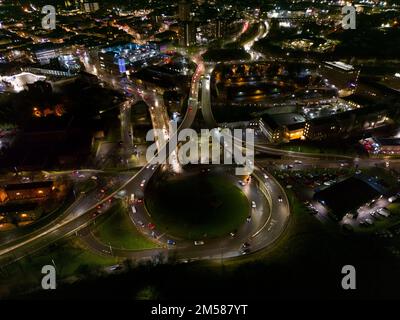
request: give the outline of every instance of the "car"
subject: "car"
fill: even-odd
[[[373,225],[374,224],[372,219],[367,218],[364,220],[366,224],[371,225]]]
[[[247,184],[243,181],[241,180],[238,181],[239,185],[244,186]]]
[[[137,200],[136,198],[136,203],[141,204],[139,203],[143,203],[143,199],[142,198],[138,198]]]
[[[147,227],[151,230],[155,229],[155,225],[152,223],[148,223]]]
[[[194,245],[197,246],[199,246],[204,245],[204,241],[200,240],[196,240],[198,241],[194,241]]]
[[[230,232],[230,236],[233,237],[235,237],[237,230],[233,230],[235,231]]]
[[[244,248],[246,249],[243,249],[239,252],[243,255],[250,253],[251,250],[248,248]]]
[[[255,201],[252,201],[251,204],[252,208],[256,208],[256,204]]]
[[[383,208],[379,208],[377,211],[378,214],[384,217],[389,217],[390,213],[387,209]]]
[[[167,240],[167,244],[170,245],[176,245],[176,242],[173,240],[169,240],[171,239]]]
[[[294,160],[294,163],[297,164],[301,164],[304,163],[300,160]]]
[[[144,223],[143,222],[139,220],[138,222],[137,220],[137,223],[139,226],[144,227]]]
[[[264,178],[266,179],[270,179],[269,178],[267,174],[264,174]]]
[[[242,248],[246,248],[250,247],[250,243],[248,242],[244,242],[241,247]]]
[[[283,200],[282,196],[278,196],[278,202],[283,202]]]
[[[118,264],[116,265],[110,266],[109,269],[110,271],[114,271],[121,270],[122,268],[122,266]]]
[[[147,180],[143,179],[140,184],[141,187],[144,187],[146,181]]]
[[[247,222],[250,222],[251,220],[251,216],[248,216],[246,219]]]

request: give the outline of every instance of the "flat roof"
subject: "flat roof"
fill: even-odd
[[[304,124],[306,120],[302,115],[295,113],[283,113],[281,114],[266,114],[262,116],[262,120],[266,122],[272,129],[277,128],[275,127],[285,126],[289,128],[294,129],[300,124],[300,125]]]
[[[380,195],[380,193],[368,183],[362,179],[357,177],[351,177],[315,193],[314,199],[324,203],[330,210],[331,208],[333,214],[340,218],[341,218],[346,214]]]
[[[340,61],[328,61],[324,63],[327,64],[327,65],[341,69],[345,71],[350,71],[354,70],[354,67],[351,65],[344,63]]]
[[[25,183],[9,184],[5,185],[4,188],[6,190],[21,190],[28,189],[43,188],[50,187],[53,185],[53,181],[38,181],[36,182],[29,182]]]

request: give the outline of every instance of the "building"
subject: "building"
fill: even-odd
[[[370,183],[366,177],[362,177],[354,176],[321,190],[317,191],[314,195],[314,199],[319,202],[328,209],[328,214],[336,220],[340,220],[348,213],[356,211],[361,206],[381,196],[381,190],[379,190],[375,184]]]
[[[286,113],[282,114],[269,114],[263,115],[259,121],[259,125],[261,130],[270,142],[276,143],[287,142],[300,139],[303,137],[303,133],[305,124],[305,119],[302,115],[294,113]]]
[[[178,5],[178,17],[181,22],[187,22],[191,20],[190,18],[190,14],[191,4],[186,0],[181,0]]]
[[[182,29],[180,41],[181,45],[187,47],[196,43],[196,29],[194,23],[195,22],[189,21],[188,22],[184,22],[181,27]]]
[[[62,55],[63,50],[63,46],[61,45],[53,44],[45,43],[47,44],[40,45],[36,47],[33,51],[34,56],[40,65],[43,65],[50,64],[51,59],[57,58],[58,56]]]
[[[345,97],[350,95],[354,93],[357,87],[359,78],[360,70],[355,68],[351,65],[346,64],[340,61],[328,61],[319,66],[319,73],[329,80],[329,82],[337,88],[339,97]]]
[[[19,92],[28,89],[28,85],[34,83],[38,81],[45,81],[46,77],[41,75],[37,75],[29,72],[21,72],[21,73],[10,76],[3,76],[5,77],[0,76],[0,82],[3,82],[11,86],[15,92]]]
[[[80,5],[82,5],[81,10],[88,13],[94,12],[98,10],[99,10],[99,6],[98,2],[85,2]]]
[[[158,46],[155,44],[140,45],[132,43],[128,43],[102,49],[98,54],[101,69],[115,75],[123,74],[129,71],[135,71],[145,66],[152,61],[156,61],[161,58],[160,52]]]
[[[120,74],[122,70],[123,71],[126,71],[126,64],[125,60],[119,59],[118,58],[116,53],[112,51],[109,51],[105,52],[99,52],[99,57],[100,65],[101,69],[106,71],[110,73],[111,74]]]
[[[18,200],[37,199],[43,198],[47,198],[51,197],[53,192],[55,188],[52,181],[39,181],[35,182],[12,184],[8,184],[4,186],[4,187],[0,189],[0,201],[2,202]]]
[[[366,107],[364,108],[356,109],[325,117],[311,119],[306,122],[304,130],[304,138],[310,140],[321,140],[340,137],[345,138],[350,136],[355,133],[377,128],[388,124],[389,118],[387,117],[388,111],[384,109],[379,110],[373,107]]]

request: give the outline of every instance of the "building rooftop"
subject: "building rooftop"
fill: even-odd
[[[22,190],[40,188],[48,188],[52,186],[53,185],[53,181],[39,181],[35,182],[21,183],[13,184],[9,184],[4,186],[4,188],[6,191],[17,190]]]
[[[351,211],[356,209],[363,204],[380,195],[380,193],[369,183],[358,177],[351,177],[315,193],[314,198],[328,207],[334,215],[341,219],[346,214]]]
[[[306,120],[302,115],[295,113],[283,113],[281,114],[266,114],[262,116],[262,120],[273,129],[274,129],[285,126],[289,129],[294,130],[303,126]]]

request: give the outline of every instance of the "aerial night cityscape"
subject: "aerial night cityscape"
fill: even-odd
[[[400,299],[400,0],[175,0],[0,0],[0,300],[125,300],[154,302],[144,311],[158,319],[178,319],[196,313],[201,320],[217,314],[232,320],[248,314],[253,300],[330,299]],[[169,300],[192,304],[170,306]]]

